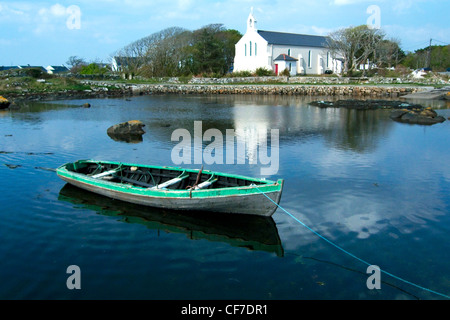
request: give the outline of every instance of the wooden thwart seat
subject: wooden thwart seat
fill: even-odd
[[[121,170],[120,166],[119,168],[118,168],[101,173],[90,176],[95,179],[96,179],[108,176],[108,175],[112,175]]]
[[[149,188],[153,190],[166,188],[181,181],[189,176],[189,174],[185,172],[184,172],[177,177],[160,184],[156,186]]]
[[[207,188],[208,187],[212,184],[218,180],[218,179],[214,177],[214,173],[208,180],[201,183],[196,186],[195,186],[194,190],[203,189]]]
[[[124,169],[122,167],[119,167],[100,173],[92,175],[91,178],[98,179],[105,179],[110,176],[114,176],[124,182],[148,188],[152,190],[165,189],[189,177],[189,173],[184,171],[178,176],[162,183],[156,185],[148,183],[149,182],[140,181],[137,179],[133,179],[133,177],[119,176],[118,173]],[[191,190],[198,190],[207,188],[218,180],[213,173],[209,179],[192,187]]]
[[[124,181],[133,184],[148,188],[154,187],[154,185],[144,182],[128,178],[124,177],[117,177],[122,181]]]

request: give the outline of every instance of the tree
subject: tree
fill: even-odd
[[[182,62],[185,58],[185,48],[191,45],[191,32],[185,29],[173,27],[164,30],[156,34],[158,38],[152,44],[147,52],[147,66],[151,69],[146,75],[153,76],[175,76],[179,74],[182,67]]]
[[[404,59],[402,64],[410,68],[415,69],[426,67],[431,67],[433,71],[445,71],[450,65],[450,45],[442,45],[438,46],[432,46],[417,50],[413,54],[413,52],[408,53]]]
[[[393,66],[397,66],[401,60],[403,60],[406,56],[404,52],[400,47],[400,40],[396,39],[392,39],[388,40],[387,39],[379,42],[375,50],[375,54],[372,60],[380,67],[387,67],[389,68]]]
[[[223,75],[229,71],[233,63],[235,52],[235,45],[242,36],[237,30],[230,29],[230,30],[225,29],[222,24],[210,24],[193,32],[193,45],[190,51],[192,59],[192,73],[196,74],[200,74],[204,73],[208,74]]]
[[[242,36],[238,31],[225,29],[222,24],[211,24],[194,31],[191,31],[177,27],[173,27],[165,29],[133,42],[117,52],[115,56],[120,58],[125,72],[148,77],[178,76],[182,75],[205,74],[212,74],[223,75],[231,68],[234,58],[235,44]]]
[[[67,61],[66,64],[70,66],[70,71],[74,73],[75,73],[79,72],[82,66],[87,65],[86,61],[84,59],[77,56],[70,56]]]
[[[223,74],[224,72],[225,59],[223,53],[223,45],[216,35],[220,32],[224,31],[222,24],[211,24],[195,31],[194,30],[193,37],[194,43],[192,49],[193,67],[193,71],[195,74],[208,73],[210,74],[215,73],[219,73]]]
[[[223,31],[218,35],[222,40],[224,45],[223,49],[223,53],[225,61],[225,72],[226,72],[230,71],[234,61],[235,53],[235,46],[238,41],[242,38],[242,34],[238,31],[234,29],[229,29],[224,31]]]
[[[328,47],[333,55],[342,55],[344,59],[344,69],[350,74],[361,64],[366,62],[371,56],[373,56],[379,43],[384,39],[384,33],[379,29],[372,29],[365,25],[355,27],[351,27],[338,30],[329,34],[328,39]]]
[[[91,63],[88,65],[81,66],[80,70],[80,74],[87,75],[103,75],[107,73],[108,71],[108,69],[104,67],[99,66],[99,64],[95,63]]]
[[[119,57],[122,63],[123,71],[132,74],[140,74],[151,77],[158,76],[171,76],[176,74],[182,48],[187,45],[187,38],[188,31],[182,28],[175,27],[171,27],[152,34],[149,36],[142,38],[131,43],[115,53],[116,59]]]

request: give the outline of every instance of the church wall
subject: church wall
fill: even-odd
[[[254,72],[257,68],[264,67],[271,69],[267,55],[267,41],[262,38],[257,32],[251,32],[245,34],[239,41],[236,45],[236,51],[234,63],[234,72],[245,71],[249,71]]]

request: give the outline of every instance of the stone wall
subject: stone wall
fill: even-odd
[[[188,82],[188,84],[243,84],[248,83],[269,84],[273,83],[294,84],[337,84],[341,85],[350,84],[421,84],[425,85],[446,84],[450,84],[448,81],[440,77],[419,78],[415,78],[411,76],[398,78],[376,77],[348,77],[326,76],[318,76],[314,77],[308,76],[296,76],[292,77],[280,76],[268,76],[266,77],[234,77],[212,78],[191,78]],[[177,77],[166,79],[165,83],[181,83]]]
[[[422,90],[421,88],[415,87],[377,86],[327,85],[255,85],[250,84],[240,85],[194,85],[190,84],[186,85],[178,84],[155,84],[149,85],[141,84],[131,86],[132,93],[135,95],[156,94],[256,94],[267,95],[271,94],[276,95],[298,95],[321,96],[338,96],[383,97],[397,97]]]

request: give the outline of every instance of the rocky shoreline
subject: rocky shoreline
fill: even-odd
[[[179,84],[139,84],[117,83],[94,81],[84,81],[83,83],[91,86],[91,89],[82,91],[68,90],[56,92],[25,92],[8,94],[8,99],[15,101],[27,100],[30,101],[39,101],[67,99],[102,98],[139,95],[162,94],[246,94],[269,95],[329,96],[368,97],[387,97],[392,98],[418,92],[425,89],[423,87],[375,86],[347,85],[292,85],[278,84],[274,85],[260,84],[211,85]]]
[[[48,101],[59,100],[82,99],[109,98],[118,97],[129,96],[133,95],[132,90],[120,89],[118,90],[86,90],[82,91],[72,90],[67,90],[56,92],[31,92],[13,93],[7,94],[8,98],[13,104],[9,107],[14,109],[14,104],[16,104],[27,101]]]
[[[417,87],[374,86],[325,85],[290,85],[278,84],[274,85],[260,84],[218,85],[200,85],[188,84],[184,85],[178,84],[161,84],[147,85],[144,84],[140,85],[135,85],[131,86],[132,95],[161,94],[247,94],[270,95],[289,95],[312,96],[345,96],[368,97],[398,97],[408,94],[417,92],[424,89]]]

